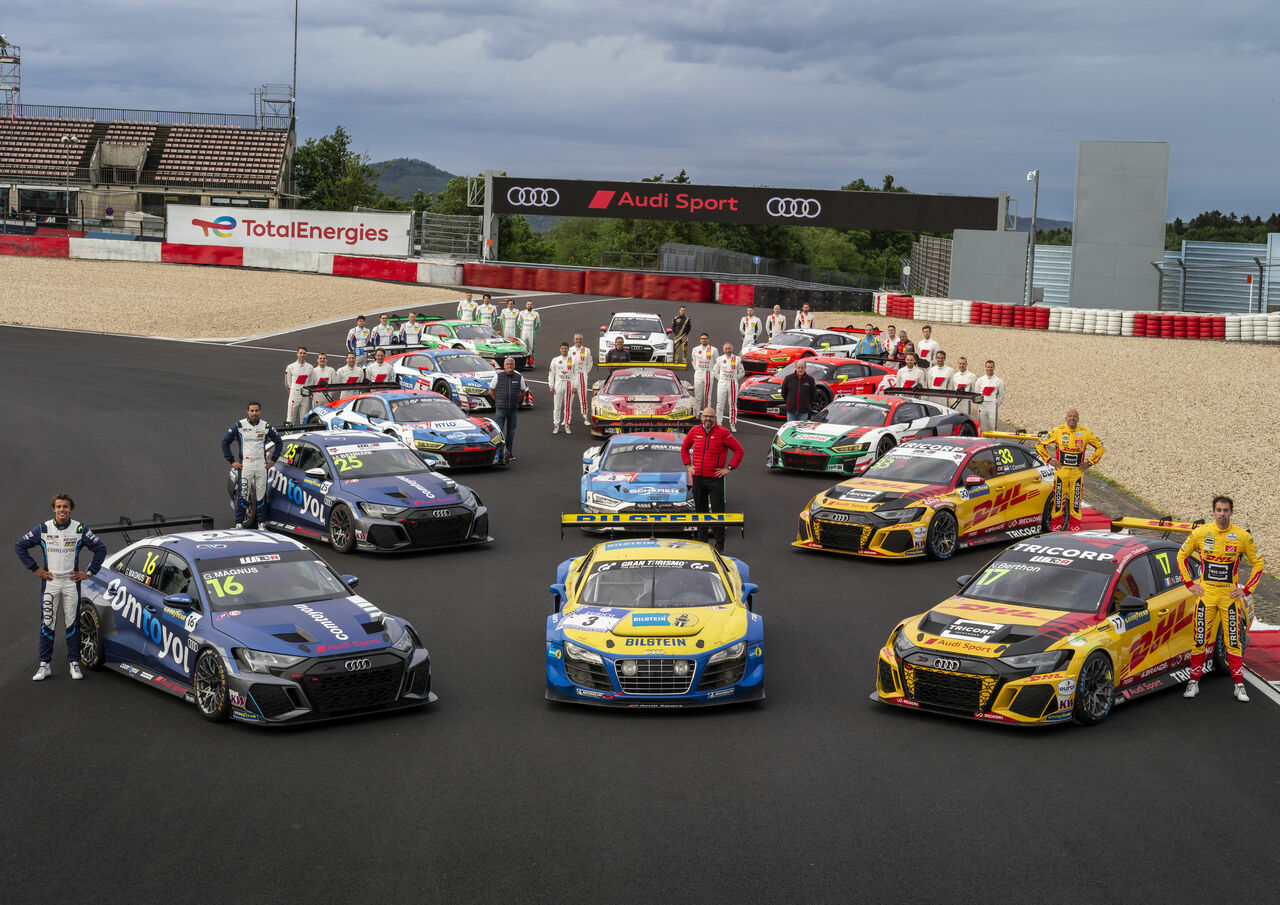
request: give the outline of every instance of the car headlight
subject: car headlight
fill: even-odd
[[[362,511],[367,515],[378,518],[393,518],[404,511],[404,507],[395,505],[366,502],[360,502],[359,505]]]
[[[414,646],[412,634],[406,626],[402,625],[402,632],[400,637],[392,644],[393,649],[408,653],[412,651]]]
[[[746,642],[744,638],[731,646],[723,649],[711,655],[708,661],[708,665],[714,664],[726,660],[735,660],[744,656],[746,648]]]
[[[785,363],[789,361],[789,356],[776,356],[769,359],[771,362],[780,363]]]
[[[771,393],[769,397],[772,400],[782,400],[783,398],[781,391],[776,391]]]
[[[836,453],[845,453],[864,452],[868,450],[870,444],[864,443],[857,443],[841,446],[833,447],[832,451]]]
[[[487,392],[487,387],[471,386],[465,386],[461,389],[465,394],[470,395],[481,396]]]
[[[1000,662],[1012,668],[1019,669],[1030,669],[1034,675],[1055,672],[1069,663],[1073,653],[1071,650],[1052,650],[1038,653],[1003,657],[999,658]]]
[[[425,450],[429,450],[440,449],[444,447],[444,444],[436,442],[421,440],[416,440],[414,441],[416,449]]]
[[[661,350],[667,350],[671,348],[672,344],[666,341],[660,341],[655,343],[655,348]]]
[[[914,647],[904,627],[900,626],[896,633],[893,643],[893,649],[900,658]]]
[[[603,665],[602,657],[597,653],[568,641],[564,641],[564,648],[565,654],[570,658],[599,665]]]
[[[620,412],[608,404],[603,402],[596,402],[594,410],[596,415],[607,417],[620,417]]]
[[[611,511],[616,511],[626,504],[622,501],[593,491],[588,491],[586,495],[586,502],[589,506],[593,506]]]
[[[692,411],[692,401],[684,401],[676,404],[671,411],[671,416],[676,416],[690,414]]]
[[[302,662],[305,658],[300,656],[284,655],[245,648],[236,648],[232,650],[239,663],[251,671],[265,674],[270,673],[270,668],[286,669]]]
[[[923,517],[925,510],[923,507],[912,507],[914,508],[891,510],[882,510],[875,513],[876,516],[891,523],[905,523],[917,521]]]

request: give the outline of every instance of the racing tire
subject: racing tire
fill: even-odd
[[[195,703],[198,711],[203,718],[212,722],[221,722],[226,720],[230,713],[230,699],[227,687],[225,666],[220,655],[207,648],[198,656],[193,673]]]
[[[1047,496],[1043,511],[1039,529],[1040,534],[1048,534],[1052,529],[1053,499],[1052,493]]]
[[[305,425],[311,425],[322,428],[323,426],[323,422],[317,414],[311,413],[307,416],[304,422]]]
[[[100,619],[95,607],[89,601],[81,601],[77,618],[80,635],[80,661],[87,669],[97,671],[103,668],[105,661],[104,644]]]
[[[1096,725],[1106,719],[1113,707],[1115,693],[1113,668],[1109,657],[1103,651],[1094,651],[1086,660],[1077,678],[1076,701],[1073,710],[1073,721],[1086,726]]]
[[[926,542],[926,551],[930,557],[941,561],[951,558],[957,550],[959,537],[958,525],[955,515],[946,509],[937,512],[930,521]]]
[[[884,436],[879,442],[876,447],[875,460],[877,461],[880,459],[897,445],[893,437],[889,436]]]
[[[813,412],[818,412],[827,407],[831,403],[832,399],[831,391],[824,386],[816,388],[814,396]]]
[[[446,381],[437,381],[435,385],[432,388],[433,391],[443,396],[448,400],[453,401],[449,386]]]
[[[352,515],[348,507],[342,504],[335,504],[331,509],[328,521],[328,532],[330,546],[337,552],[345,554],[353,552],[355,545],[355,535]]]
[[[977,432],[971,422],[965,421],[961,426],[959,432],[959,436],[964,437],[977,437]]]

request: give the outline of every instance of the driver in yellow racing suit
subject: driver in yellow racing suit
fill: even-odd
[[[1098,463],[1105,452],[1105,447],[1099,438],[1087,428],[1080,425],[1078,412],[1074,409],[1067,411],[1065,423],[1050,430],[1037,444],[1036,449],[1041,458],[1056,469],[1052,516],[1054,520],[1060,520],[1057,530],[1080,530],[1080,523],[1083,478],[1084,472]],[[1095,448],[1094,454],[1086,460],[1086,454],[1090,445]],[[1050,444],[1055,447],[1053,456],[1049,451]]]
[[[1246,596],[1254,590],[1265,566],[1249,532],[1232,523],[1233,503],[1230,497],[1220,495],[1213,499],[1214,522],[1197,527],[1186,539],[1176,558],[1183,584],[1198,597],[1195,627],[1195,639],[1185,697],[1193,699],[1198,693],[1207,644],[1216,641],[1220,619],[1225,621],[1225,637],[1228,664],[1234,683],[1234,695],[1241,703],[1249,700],[1243,681],[1242,650],[1241,638],[1248,621]],[[1237,584],[1241,556],[1247,558],[1253,568],[1243,585]],[[1200,580],[1195,580],[1188,563],[1194,557],[1201,563]]]

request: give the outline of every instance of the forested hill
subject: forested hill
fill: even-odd
[[[390,195],[396,195],[405,200],[412,199],[416,191],[420,189],[428,195],[443,192],[448,182],[456,176],[424,161],[414,158],[397,158],[388,161],[374,162],[369,165],[379,174],[378,183],[380,190]]]

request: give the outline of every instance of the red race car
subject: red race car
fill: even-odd
[[[659,367],[628,367],[614,371],[604,380],[594,383],[591,404],[591,431],[597,436],[638,431],[666,431],[687,429],[698,422],[691,385],[678,379],[672,371]]]
[[[896,375],[896,370],[891,367],[838,356],[805,357],[807,373],[814,378],[816,384],[814,410],[821,410],[835,398],[848,395],[866,395],[876,393],[882,380],[888,375]],[[794,372],[794,364],[788,364],[772,376],[747,377],[740,386],[737,400],[739,413],[785,418],[785,407],[782,394],[782,380]]]
[[[795,328],[788,330],[769,342],[749,348],[743,352],[741,358],[744,370],[748,377],[775,373],[784,367],[803,357],[836,356],[853,357],[857,342],[851,337],[832,330]]]

